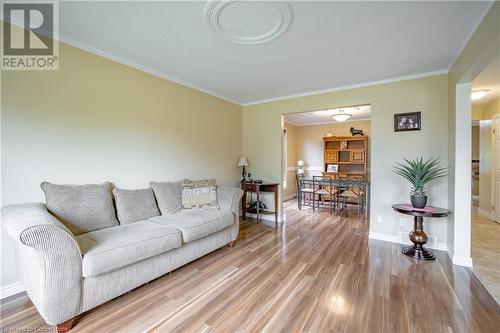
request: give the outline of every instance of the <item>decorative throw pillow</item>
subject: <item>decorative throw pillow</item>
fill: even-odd
[[[217,194],[216,183],[215,179],[201,180],[194,180],[185,179],[181,181],[182,195],[182,209],[219,209],[219,205],[217,199]]]
[[[110,183],[83,185],[58,185],[47,182],[42,182],[41,187],[45,194],[47,209],[57,218],[75,235],[119,225],[115,215],[115,210],[113,206]]]
[[[120,189],[114,189],[113,192],[115,199],[117,214],[120,224],[126,224],[148,219],[149,218],[160,215],[160,212],[157,206],[153,190],[150,187],[145,189],[128,190]]]
[[[181,209],[181,187],[180,182],[150,182],[150,186],[151,186],[154,192],[161,214],[165,215],[174,213]]]

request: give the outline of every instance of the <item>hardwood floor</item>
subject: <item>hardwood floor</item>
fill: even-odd
[[[328,210],[312,213],[311,209],[297,210],[295,201],[285,202],[286,225],[276,231],[273,223],[257,223],[253,220],[242,221],[239,239],[232,248],[225,247],[133,291],[98,307],[78,317],[72,332],[315,332],[497,332],[500,325],[500,309],[469,269],[452,265],[446,254],[438,251],[436,262],[417,262],[403,256],[397,244],[368,240],[368,221],[356,218],[354,210],[349,216],[330,215]],[[28,331],[53,329],[46,326],[26,296],[22,295],[1,301],[1,330],[14,329]]]
[[[500,224],[478,214],[478,210],[477,206],[472,206],[472,248],[473,270],[481,281],[485,287],[500,305]]]

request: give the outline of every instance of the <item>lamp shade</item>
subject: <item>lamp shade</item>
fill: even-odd
[[[241,156],[238,161],[237,166],[241,167],[242,166],[249,166],[249,163],[246,157],[245,156]]]

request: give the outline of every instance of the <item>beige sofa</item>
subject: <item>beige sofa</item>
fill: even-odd
[[[2,209],[3,226],[15,241],[17,250],[18,275],[29,296],[40,314],[48,324],[57,325],[60,331],[70,330],[74,317],[181,266],[226,245],[232,246],[238,235],[239,225],[238,212],[242,192],[239,188],[217,187],[217,197],[220,208],[211,210],[163,210],[160,215],[137,221],[100,227],[94,223],[102,216],[93,217],[102,208],[85,202],[71,210],[68,216],[59,216],[53,198],[47,197],[47,204],[22,204],[7,206]],[[96,230],[84,232],[71,224],[71,212],[78,211],[82,205],[92,207],[90,212],[83,211],[82,221]],[[56,199],[59,204],[67,204],[69,198],[72,205],[82,200],[62,191]],[[120,210],[111,198],[111,211],[103,212],[114,218],[116,209]],[[179,207],[180,197],[175,197],[176,203],[166,208]],[[137,208],[127,211],[133,215]],[[132,204],[137,204],[140,200],[133,200]],[[157,198],[160,209],[162,204]]]

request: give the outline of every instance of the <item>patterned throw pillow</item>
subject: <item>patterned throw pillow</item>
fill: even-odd
[[[182,209],[219,209],[219,205],[217,199],[217,194],[216,183],[215,179],[199,180],[193,180],[185,179],[181,181],[182,199]]]

